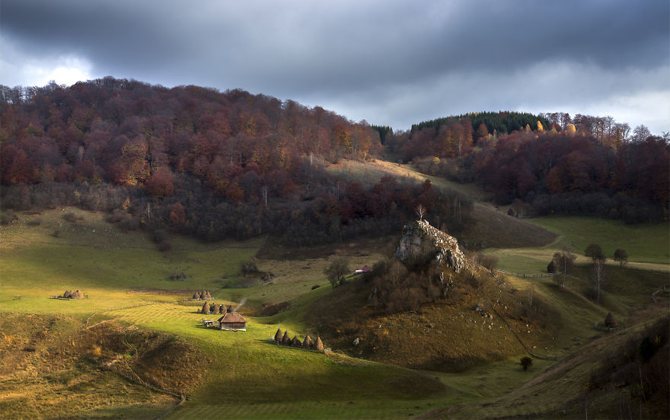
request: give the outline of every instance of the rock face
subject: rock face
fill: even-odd
[[[428,252],[435,253],[433,257],[439,264],[446,264],[451,267],[456,273],[469,268],[468,261],[458,246],[458,241],[453,237],[433,227],[426,220],[418,220],[413,223],[404,227],[403,231],[403,235],[396,251],[396,258],[403,262]]]

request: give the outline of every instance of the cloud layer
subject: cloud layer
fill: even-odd
[[[2,51],[1,84],[34,84],[60,67],[63,74],[99,77],[110,75],[166,85],[196,84],[224,89],[236,87],[335,110],[354,120],[366,119],[372,123],[407,129],[411,123],[454,113],[485,110],[520,109],[532,112],[563,111],[609,115],[631,124],[648,124],[653,132],[670,131],[670,4],[666,0],[630,1],[572,0],[558,2],[477,0],[463,1],[342,1],[334,2],[290,1],[162,1],[4,0],[0,36]]]

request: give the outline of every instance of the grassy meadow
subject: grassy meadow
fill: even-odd
[[[38,215],[21,215],[12,225],[0,227],[0,311],[25,317],[35,314],[78,320],[83,325],[93,326],[113,320],[142,329],[173,334],[197,346],[211,362],[202,384],[170,418],[200,418],[204,415],[238,418],[341,418],[344,412],[348,418],[403,418],[434,408],[479,398],[478,383],[483,379],[473,380],[471,390],[462,378],[452,387],[449,380],[433,374],[357,359],[338,353],[321,353],[277,346],[267,341],[279,327],[301,338],[308,332],[304,317],[305,309],[313,301],[332,289],[322,273],[329,257],[306,259],[257,259],[261,271],[272,271],[275,276],[270,282],[250,282],[240,275],[240,264],[256,254],[263,242],[201,244],[186,238],[173,238],[174,250],[163,255],[143,232],[122,233],[104,221],[103,215],[71,209],[59,209]],[[74,401],[86,398],[96,401],[75,412],[61,411],[65,416],[128,418],[152,416],[170,405],[160,394],[136,392],[122,402],[93,392],[85,394],[71,392],[67,381],[58,391],[34,373],[26,372],[18,381],[32,384],[24,393],[14,387],[0,402],[11,419],[23,416],[19,409],[28,397],[35,401],[31,416],[42,417],[58,401],[53,392],[67,393]],[[197,313],[203,303],[187,301],[193,290],[208,289],[217,303],[235,304],[245,297],[248,301],[240,310],[249,320],[246,333],[223,332],[202,327],[201,318],[216,319],[217,315],[204,315]],[[291,300],[291,309],[270,317],[255,317],[248,314],[262,305]],[[370,265],[381,255],[371,251],[362,252],[353,245],[335,253],[351,250],[351,266]],[[66,291],[79,289],[88,297],[80,300],[50,299]],[[93,381],[115,390],[125,380],[107,375]],[[64,222],[63,213],[74,212],[80,219],[75,222]],[[187,280],[177,281],[170,278],[172,273],[184,271]],[[66,333],[76,338],[76,320]],[[13,328],[5,324],[2,333],[9,338]],[[241,281],[251,287],[230,287]],[[34,336],[26,342],[40,343]]]
[[[558,237],[549,245],[537,247],[505,248],[492,248],[484,251],[498,256],[498,267],[504,270],[517,273],[532,274],[546,273],[546,267],[555,252],[567,249],[577,256],[575,263],[585,265],[591,260],[583,255],[587,245],[594,243],[600,245],[608,259],[606,263],[612,267],[620,264],[613,260],[614,251],[618,248],[626,249],[629,257],[627,267],[635,269],[670,272],[670,228],[667,223],[638,226],[631,226],[619,221],[579,217],[552,217],[548,218],[523,219],[527,222],[554,232]]]
[[[173,251],[161,253],[145,232],[122,232],[104,220],[104,215],[71,208],[58,209],[35,215],[20,214],[18,221],[0,228],[0,311],[23,322],[33,316],[55,316],[51,331],[66,321],[58,339],[66,343],[76,339],[80,327],[116,322],[133,328],[174,335],[196,347],[208,361],[200,384],[168,418],[199,419],[205,418],[404,418],[455,405],[458,413],[469,413],[483,399],[499,399],[551,368],[557,361],[537,359],[527,373],[520,368],[517,357],[476,367],[459,374],[416,370],[354,358],[338,351],[322,353],[278,346],[268,341],[278,328],[300,338],[317,333],[305,318],[309,305],[332,290],[322,271],[335,255],[347,256],[352,268],[372,264],[383,256],[384,241],[343,244],[321,251],[287,257],[259,252],[266,244],[265,238],[241,242],[201,243],[188,238],[172,237]],[[39,344],[56,336],[33,325],[28,329],[1,324],[2,344],[15,351],[0,355],[0,407],[8,418],[20,418],[28,413],[19,408],[31,403],[30,417],[49,417],[48,411],[68,397],[76,409],[59,406],[58,416],[92,418],[153,418],[178,402],[173,397],[141,387],[109,372],[100,375],[84,354],[74,368],[66,367],[57,375],[75,375],[56,384],[39,375],[39,364],[19,363],[25,355],[46,356]],[[499,267],[522,273],[541,273],[555,250],[567,246],[578,254],[591,242],[598,242],[609,256],[617,246],[628,250],[632,266],[665,268],[668,263],[668,225],[633,228],[612,222],[578,218],[552,218],[517,221],[518,225],[507,224],[503,214],[486,229],[507,225],[517,228],[516,243],[523,233],[537,236],[538,247],[488,249],[499,256]],[[668,278],[666,274],[623,269],[608,267],[612,279],[599,306],[582,296],[588,287],[586,268],[569,279],[567,290],[559,289],[550,278],[524,279],[506,276],[521,298],[533,287],[540,303],[553,309],[561,332],[549,342],[532,342],[558,358],[568,356],[599,334],[591,326],[611,311],[621,320],[649,302],[649,295]],[[204,328],[202,318],[216,320],[219,316],[198,314],[203,302],[188,301],[194,290],[209,289],[216,303],[234,304],[246,300],[240,311],[248,319],[247,332],[225,332]],[[264,283],[257,274],[244,277],[240,272],[240,264],[253,258],[261,272],[271,271],[275,277]],[[288,309],[272,316],[255,316],[265,306],[289,301]],[[50,299],[66,291],[79,289],[88,297],[80,300]],[[506,406],[499,413],[506,415],[528,414],[526,405],[517,408]],[[126,395],[122,400],[94,390],[96,386]],[[60,351],[59,341],[49,342],[49,351]],[[93,388],[81,387],[82,378],[91,378]],[[63,218],[66,213],[74,213],[78,220],[70,223]],[[172,274],[184,272],[186,280],[172,280]],[[486,205],[478,205],[482,212],[495,212]],[[553,403],[546,395],[543,407]],[[18,363],[20,373],[9,368]],[[24,349],[37,348],[35,354]],[[382,166],[380,173],[391,170]]]

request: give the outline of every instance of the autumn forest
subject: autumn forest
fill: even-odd
[[[339,241],[368,233],[383,234],[397,231],[397,225],[411,218],[418,204],[424,205],[431,223],[456,232],[467,223],[473,202],[457,193],[436,188],[428,181],[420,185],[389,176],[368,184],[336,175],[326,169],[345,160],[389,159],[412,164],[421,171],[466,183],[474,182],[493,192],[500,206],[512,203],[517,215],[569,214],[596,215],[638,224],[668,219],[670,146],[667,137],[654,136],[643,126],[633,129],[612,119],[561,113],[536,115],[512,112],[476,113],[423,122],[404,132],[353,121],[320,107],[308,108],[298,103],[240,90],[219,91],[195,86],[165,87],[109,77],[63,87],[53,83],[44,87],[14,88],[0,86],[0,172],[2,207],[15,211],[69,205],[109,213],[109,220],[128,230],[143,229],[154,232],[157,241],[169,250],[168,232],[192,235],[204,240],[243,239],[268,233],[291,245],[307,245]]]

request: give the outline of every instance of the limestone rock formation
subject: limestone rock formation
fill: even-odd
[[[460,249],[457,239],[433,227],[426,220],[418,220],[404,227],[402,237],[396,251],[396,256],[400,261],[404,262],[411,258],[419,257],[428,252],[435,253],[433,257],[438,263],[450,265],[457,274],[464,269],[469,270],[471,269],[469,262]]]

